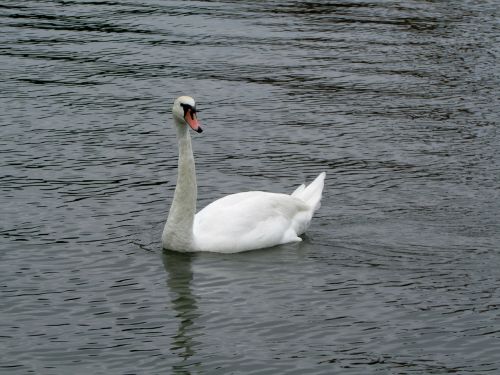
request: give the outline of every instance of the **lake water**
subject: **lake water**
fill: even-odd
[[[421,0],[397,1],[233,1],[85,0],[21,1],[3,0],[0,5],[0,191],[0,350],[0,374],[467,374],[500,373],[500,181],[498,4],[496,0],[440,2]],[[328,172],[323,203],[302,243],[238,254],[182,254],[161,251],[161,234],[175,186],[177,158],[176,141],[170,112],[173,99],[183,93],[195,97],[204,134],[193,134],[199,185],[199,208],[226,194],[247,190],[289,191],[323,171]]]

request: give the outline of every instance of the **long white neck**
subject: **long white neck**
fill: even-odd
[[[178,177],[173,200],[165,226],[162,237],[163,246],[168,249],[180,251],[188,251],[192,250],[193,240],[193,222],[196,211],[197,189],[195,165],[189,131],[189,127],[175,119],[177,131],[179,157],[178,162]]]

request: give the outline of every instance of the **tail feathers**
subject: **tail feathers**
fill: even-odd
[[[303,184],[299,186],[291,195],[292,196],[296,197],[305,190],[306,186],[307,185]]]
[[[300,199],[307,203],[315,212],[320,206],[320,202],[322,197],[322,193],[324,186],[324,180],[327,173],[323,172],[318,175],[314,181],[307,186],[303,184],[296,189],[291,195]]]

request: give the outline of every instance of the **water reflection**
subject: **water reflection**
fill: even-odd
[[[176,354],[182,362],[172,366],[173,373],[179,373],[188,374],[186,367],[192,365],[189,359],[196,354],[195,349],[197,343],[194,339],[194,319],[199,316],[197,304],[191,289],[191,284],[193,277],[193,273],[191,269],[191,264],[193,255],[173,252],[171,251],[163,251],[162,255],[162,259],[167,275],[167,285],[172,298],[172,304],[179,322],[177,332],[173,337],[173,341],[171,347],[171,352]]]

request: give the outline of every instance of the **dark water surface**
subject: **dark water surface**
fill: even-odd
[[[500,182],[498,1],[233,1],[25,1],[3,0],[0,4],[0,172],[0,350],[1,374],[465,374],[500,373]],[[177,150],[170,114],[172,100],[183,93],[196,97],[205,133],[193,135],[198,170],[200,207],[223,195],[249,189],[291,192],[296,186],[323,171],[328,173],[323,203],[303,243],[232,255],[206,254],[186,255],[161,251],[160,236],[175,186]]]

